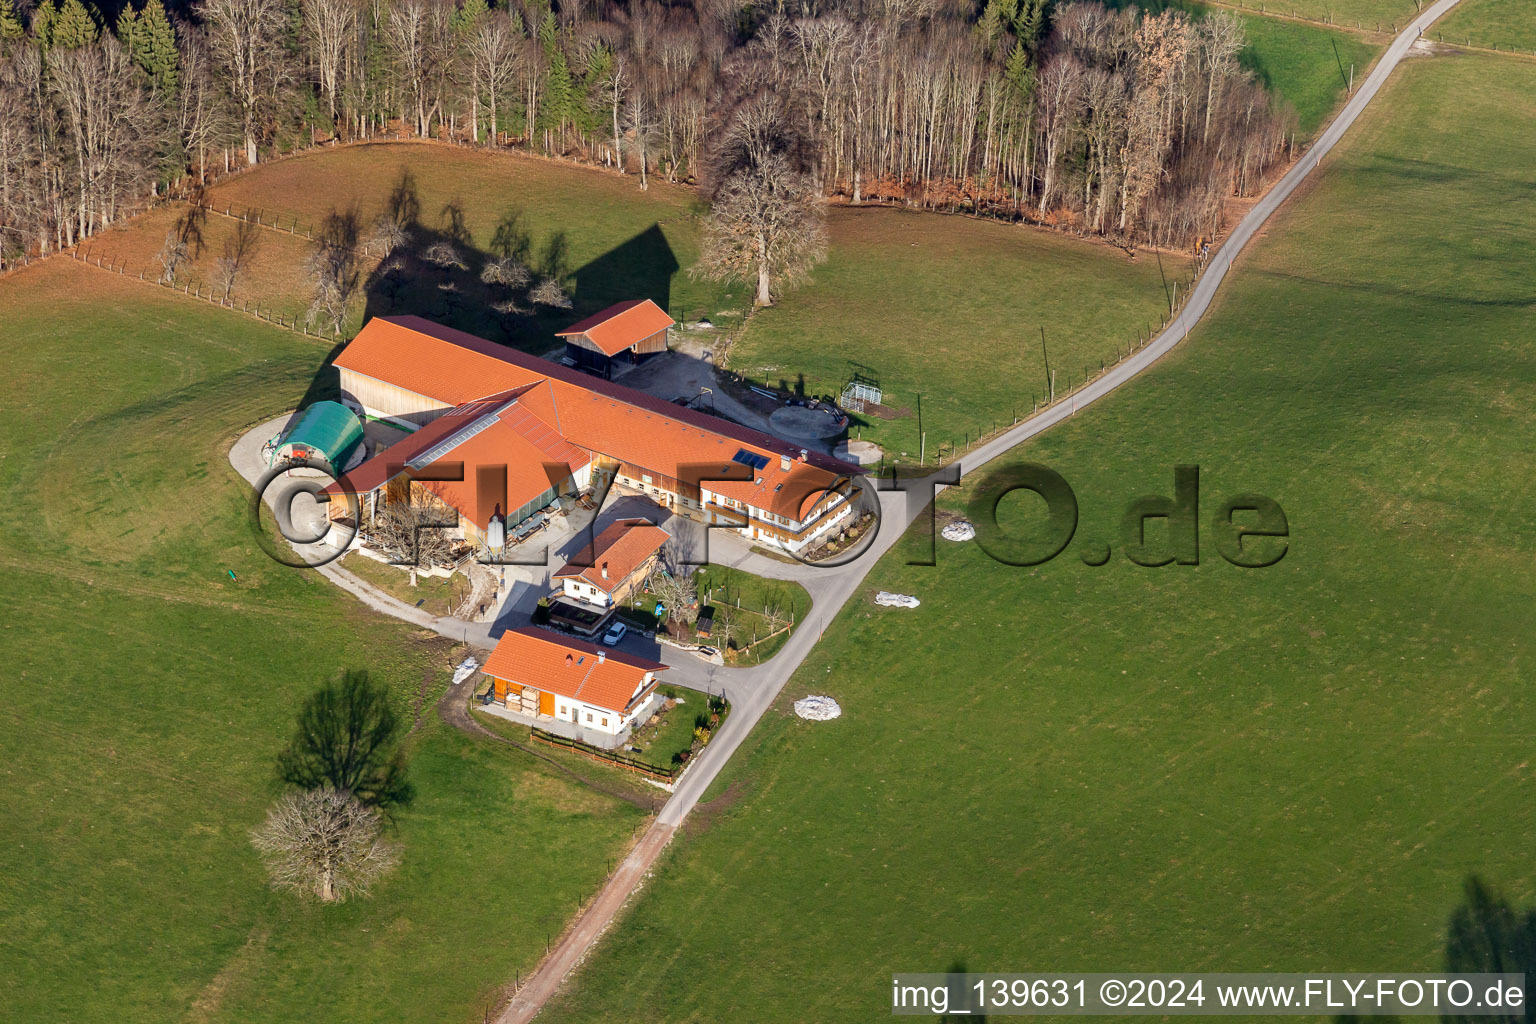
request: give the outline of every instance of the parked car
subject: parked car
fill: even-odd
[[[612,647],[617,645],[627,633],[627,627],[623,622],[613,622],[601,638],[602,645]]]

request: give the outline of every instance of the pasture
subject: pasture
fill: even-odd
[[[1435,25],[1434,35],[1449,44],[1464,43],[1503,50],[1517,50],[1530,57],[1536,50],[1536,14],[1525,0],[1463,0],[1460,4]]]
[[[1508,131],[1536,115],[1536,64],[1494,57],[1460,56],[1407,62],[1313,187],[1286,207],[1239,269],[1210,319],[1158,368],[1015,454],[1063,474],[1082,509],[1075,542],[1055,561],[1029,568],[998,564],[974,544],[939,544],[938,566],[906,565],[910,540],[879,565],[702,804],[702,813],[549,1014],[551,1021],[868,1020],[887,1012],[893,970],[1436,970],[1465,877],[1477,873],[1526,906],[1536,892],[1529,856],[1533,637],[1528,625],[1536,544],[1527,511],[1536,397],[1536,309],[1525,256],[1536,243],[1536,137]],[[1201,564],[1143,569],[1121,557],[1120,516],[1136,494],[1170,494],[1176,464],[1201,466]],[[1218,556],[1209,518],[1224,498],[1244,491],[1273,497],[1289,516],[1288,554],[1269,569],[1237,569]],[[809,692],[834,695],[845,715],[829,724],[799,721],[787,704]],[[1000,525],[1014,537],[1038,530],[1039,501],[1005,498]],[[877,587],[921,596],[918,610],[876,608],[868,597]],[[1105,541],[1117,549],[1109,564],[1092,569],[1078,555]],[[940,503],[957,512],[979,491],[975,482]]]
[[[317,575],[276,566],[261,553],[246,524],[247,490],[225,458],[236,435],[302,396],[328,348],[247,318],[64,259],[53,259],[0,280],[1,345],[12,384],[0,430],[0,563],[6,573],[0,724],[0,812],[8,826],[0,857],[0,997],[9,1020],[125,1021],[476,1020],[502,984],[531,966],[644,818],[631,804],[588,789],[517,750],[461,735],[439,721],[435,706],[459,652],[449,642],[373,614]],[[248,837],[276,793],[272,760],[291,732],[299,705],[324,679],[355,665],[388,684],[411,732],[407,742],[418,799],[396,818],[404,862],[368,899],[325,908],[270,889]]]

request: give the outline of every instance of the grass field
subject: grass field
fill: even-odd
[[[1460,4],[1436,24],[1434,34],[1448,43],[1465,43],[1504,50],[1517,49],[1528,55],[1536,50],[1536,14],[1528,0],[1463,0]]]
[[[1383,47],[1355,32],[1326,28],[1286,18],[1278,18],[1191,0],[1111,0],[1110,6],[1133,5],[1152,12],[1174,7],[1198,17],[1217,9],[1230,10],[1242,21],[1248,44],[1239,58],[1280,101],[1288,104],[1296,111],[1299,139],[1313,137],[1343,100],[1348,84],[1348,68],[1354,62],[1359,79]],[[1245,6],[1256,11],[1256,3]]]
[[[1384,47],[1353,33],[1259,15],[1241,14],[1249,46],[1242,56],[1245,65],[1273,92],[1291,104],[1297,115],[1298,138],[1314,137],[1346,97],[1350,64],[1356,67],[1355,81],[1363,80],[1368,68]]]
[[[500,231],[520,239],[531,268],[560,277],[575,304],[573,310],[537,310],[537,318],[518,327],[504,338],[536,351],[552,344],[552,332],[593,311],[631,297],[650,297],[682,319],[707,315],[727,326],[748,292],[690,278],[684,270],[696,261],[699,205],[693,190],[656,180],[642,193],[636,180],[574,165],[474,149],[415,143],[382,143],[309,152],[217,183],[209,192],[209,204],[215,211],[251,212],[269,227],[256,232],[252,253],[231,294],[236,303],[251,302],[286,317],[304,314],[311,302],[305,263],[313,245],[306,237],[333,211],[356,210],[365,242],[394,189],[408,177],[418,204],[418,239],[455,237],[470,260],[470,270],[458,275],[416,274],[401,294],[388,294],[372,275],[379,261],[363,260],[363,287],[351,309],[351,332],[369,315],[410,312],[449,322],[502,341],[505,321],[486,308],[474,255],[494,251]],[[168,231],[186,211],[185,204],[157,211],[94,238],[87,244],[91,255],[155,278],[161,270],[156,258]],[[208,289],[238,221],[215,212],[204,219],[177,281]],[[437,277],[452,281],[454,292],[441,291]]]
[[[0,852],[0,1004],[8,1021],[129,1021],[472,1020],[516,968],[526,972],[643,819],[629,803],[597,794],[512,749],[471,741],[439,723],[434,707],[456,653],[447,642],[373,615],[315,574],[280,568],[263,556],[245,526],[246,489],[225,460],[228,445],[242,429],[294,404],[327,350],[287,332],[58,258],[0,280],[1,344],[12,389],[0,427],[0,564],[6,573],[0,680],[0,812],[8,826]],[[365,666],[390,687],[399,711],[415,728],[408,742],[419,799],[397,819],[404,863],[369,899],[324,909],[269,890],[248,837],[274,795],[272,759],[290,734],[300,702],[324,680],[346,666]],[[533,891],[524,884],[531,869],[543,880]]]
[[[549,1015],[552,1021],[869,1020],[886,1013],[893,970],[1435,970],[1464,877],[1475,871],[1526,904],[1536,891],[1529,851],[1533,637],[1528,625],[1536,547],[1528,512],[1536,403],[1536,304],[1525,256],[1536,244],[1536,136],[1508,130],[1536,116],[1536,64],[1467,55],[1406,63],[1309,192],[1290,203],[1240,268],[1210,320],[1156,370],[1017,453],[1064,474],[1083,509],[1075,546],[1045,566],[1014,569],[941,539],[938,567],[905,566],[899,549],[880,564],[710,793],[703,822],[674,845],[648,887]],[[1270,570],[1238,570],[1219,558],[1206,520],[1201,565],[1143,569],[1119,557],[1095,570],[1076,556],[1091,541],[1118,542],[1118,519],[1133,495],[1171,492],[1173,465],[1200,464],[1203,515],[1237,491],[1270,495],[1290,516],[1289,554]],[[836,696],[845,715],[832,723],[802,723],[784,705],[810,691]],[[876,587],[921,595],[918,610],[877,609],[867,597]],[[1003,526],[1020,532],[1030,505],[1007,499]]]
[[[1378,25],[1383,32],[1391,31],[1394,24],[1399,30],[1416,16],[1417,10],[1413,0],[1243,0],[1242,7],[1261,11],[1266,14],[1288,16],[1325,21],[1344,27],[1376,30]]]
[[[405,173],[414,181],[423,227],[442,232],[451,224],[450,207],[459,210],[470,247],[489,252],[499,227],[510,214],[530,244],[532,264],[557,268],[568,283],[576,310],[551,316],[562,323],[621,300],[648,296],[680,316],[712,315],[741,306],[748,292],[690,278],[683,270],[697,261],[700,206],[694,190],[653,179],[647,191],[639,191],[637,179],[574,165],[502,153],[418,143],[394,143],[326,150],[282,161],[214,186],[212,203],[268,210],[317,223],[331,210],[356,205],[363,223],[370,226]]]
[[[1158,262],[1147,252],[1130,259],[1121,250],[1043,231],[994,222],[878,208],[833,207],[829,212],[830,256],[811,279],[776,306],[757,313],[731,351],[730,366],[754,380],[804,386],[809,394],[837,394],[857,363],[880,381],[895,418],[855,417],[855,430],[895,454],[920,455],[919,405],[930,461],[940,443],[948,444],[1030,412],[1032,401],[1046,393],[1046,377],[1039,330],[1043,324],[1059,393],[1065,393],[1068,376],[1079,383],[1089,362],[1095,371],[1167,311]],[[1189,261],[1165,260],[1168,277],[1190,278]]]
[[[344,568],[394,597],[436,616],[448,615],[472,588],[467,578],[460,574],[447,578],[434,576],[418,575],[416,585],[412,587],[408,571],[382,563],[358,552],[345,557],[340,564]]]

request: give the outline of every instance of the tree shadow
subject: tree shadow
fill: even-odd
[[[1496,890],[1475,874],[1465,880],[1463,902],[1454,910],[1448,923],[1445,953],[1445,970],[1454,973],[1514,973],[1536,978],[1536,911],[1516,908]],[[1536,1016],[1527,998],[1523,1011],[1500,1016],[1475,1016],[1443,1015],[1442,1020],[1448,1022],[1531,1022]]]
[[[654,225],[573,271],[568,234],[557,230],[542,240],[534,238],[519,207],[510,205],[480,249],[466,226],[462,205],[456,200],[446,203],[433,224],[424,224],[416,181],[404,170],[386,204],[378,234],[384,238],[386,220],[398,226],[390,252],[367,274],[364,316],[416,315],[528,351],[541,352],[556,346],[554,332],[587,315],[627,299],[649,298],[665,309],[670,306],[670,284],[680,265],[659,225]],[[534,303],[535,288],[551,279],[569,295],[569,306]],[[526,283],[508,284],[499,266],[510,260],[528,270]]]
[[[665,310],[671,311],[671,281],[681,267],[672,248],[659,224],[653,225],[579,268],[571,276],[571,292],[576,316],[585,316],[627,299],[649,298]]]

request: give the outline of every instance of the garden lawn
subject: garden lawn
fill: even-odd
[[[807,283],[787,293],[777,306],[756,313],[730,352],[730,366],[754,381],[836,396],[856,369],[880,381],[888,414],[855,414],[850,433],[880,443],[891,457],[919,458],[926,432],[926,458],[931,461],[939,449],[1028,414],[1049,388],[1039,332],[1042,325],[1058,394],[1065,394],[1069,380],[1080,383],[1089,364],[1094,374],[1165,316],[1168,306],[1157,259],[1144,251],[1133,258],[1111,246],[999,222],[883,208],[832,207],[829,211],[830,256]],[[1190,278],[1189,259],[1162,258],[1169,285]]]
[[[1503,50],[1516,49],[1530,56],[1536,49],[1536,12],[1528,0],[1463,0],[1460,4],[1435,25],[1434,35],[1448,43],[1466,43]]]
[[[227,448],[241,431],[296,403],[328,349],[290,333],[64,259],[52,259],[0,280],[1,345],[10,386],[0,427],[0,559],[7,580],[0,625],[0,820],[0,1000],[7,1021],[150,1022],[181,1020],[260,1022],[478,1019],[500,986],[534,964],[581,898],[589,897],[643,818],[629,805],[573,784],[523,753],[463,737],[438,721],[435,705],[458,653],[449,642],[371,613],[315,573],[281,568],[263,555],[246,527],[247,489],[226,461]],[[350,666],[369,668],[413,731],[407,742],[418,799],[397,816],[403,863],[365,899],[325,908],[270,889],[248,837],[275,795],[273,759],[291,733],[301,702],[326,679]]]
[[[1536,894],[1531,675],[1535,659],[1531,461],[1536,445],[1536,303],[1527,256],[1536,244],[1536,135],[1508,130],[1536,116],[1536,64],[1464,55],[1406,62],[1306,194],[1294,198],[1242,261],[1209,319],[1155,370],[1010,457],[1050,465],[1073,485],[1082,510],[1075,543],[1048,565],[1016,569],[940,539],[937,567],[906,566],[901,546],[878,566],[707,796],[704,812],[546,1016],[566,1021],[867,1021],[887,1013],[892,971],[1425,971],[1441,969],[1447,921],[1469,873],[1483,876],[1525,906]],[[1175,464],[1201,466],[1201,564],[1142,569],[1120,555],[1119,518],[1133,495],[1171,492]],[[1224,498],[1245,491],[1273,497],[1289,515],[1289,553],[1270,569],[1239,570],[1218,557],[1209,518]],[[810,692],[834,695],[845,715],[825,724],[791,718],[787,703]],[[1020,534],[1038,517],[1036,498],[1004,501],[1004,529]],[[921,596],[920,609],[878,609],[869,598],[877,587]],[[1098,541],[1116,546],[1109,564],[1091,569],[1077,557]]]
[[[712,564],[698,570],[695,581],[702,606],[728,605],[736,609],[743,635],[739,641],[741,645],[754,644],[749,649],[738,654],[735,664],[744,667],[759,664],[775,655],[793,632],[793,623],[802,622],[812,606],[810,595],[799,583],[762,577],[731,567]],[[791,627],[771,637],[767,635],[786,624]],[[752,644],[754,636],[766,637],[760,642]]]

